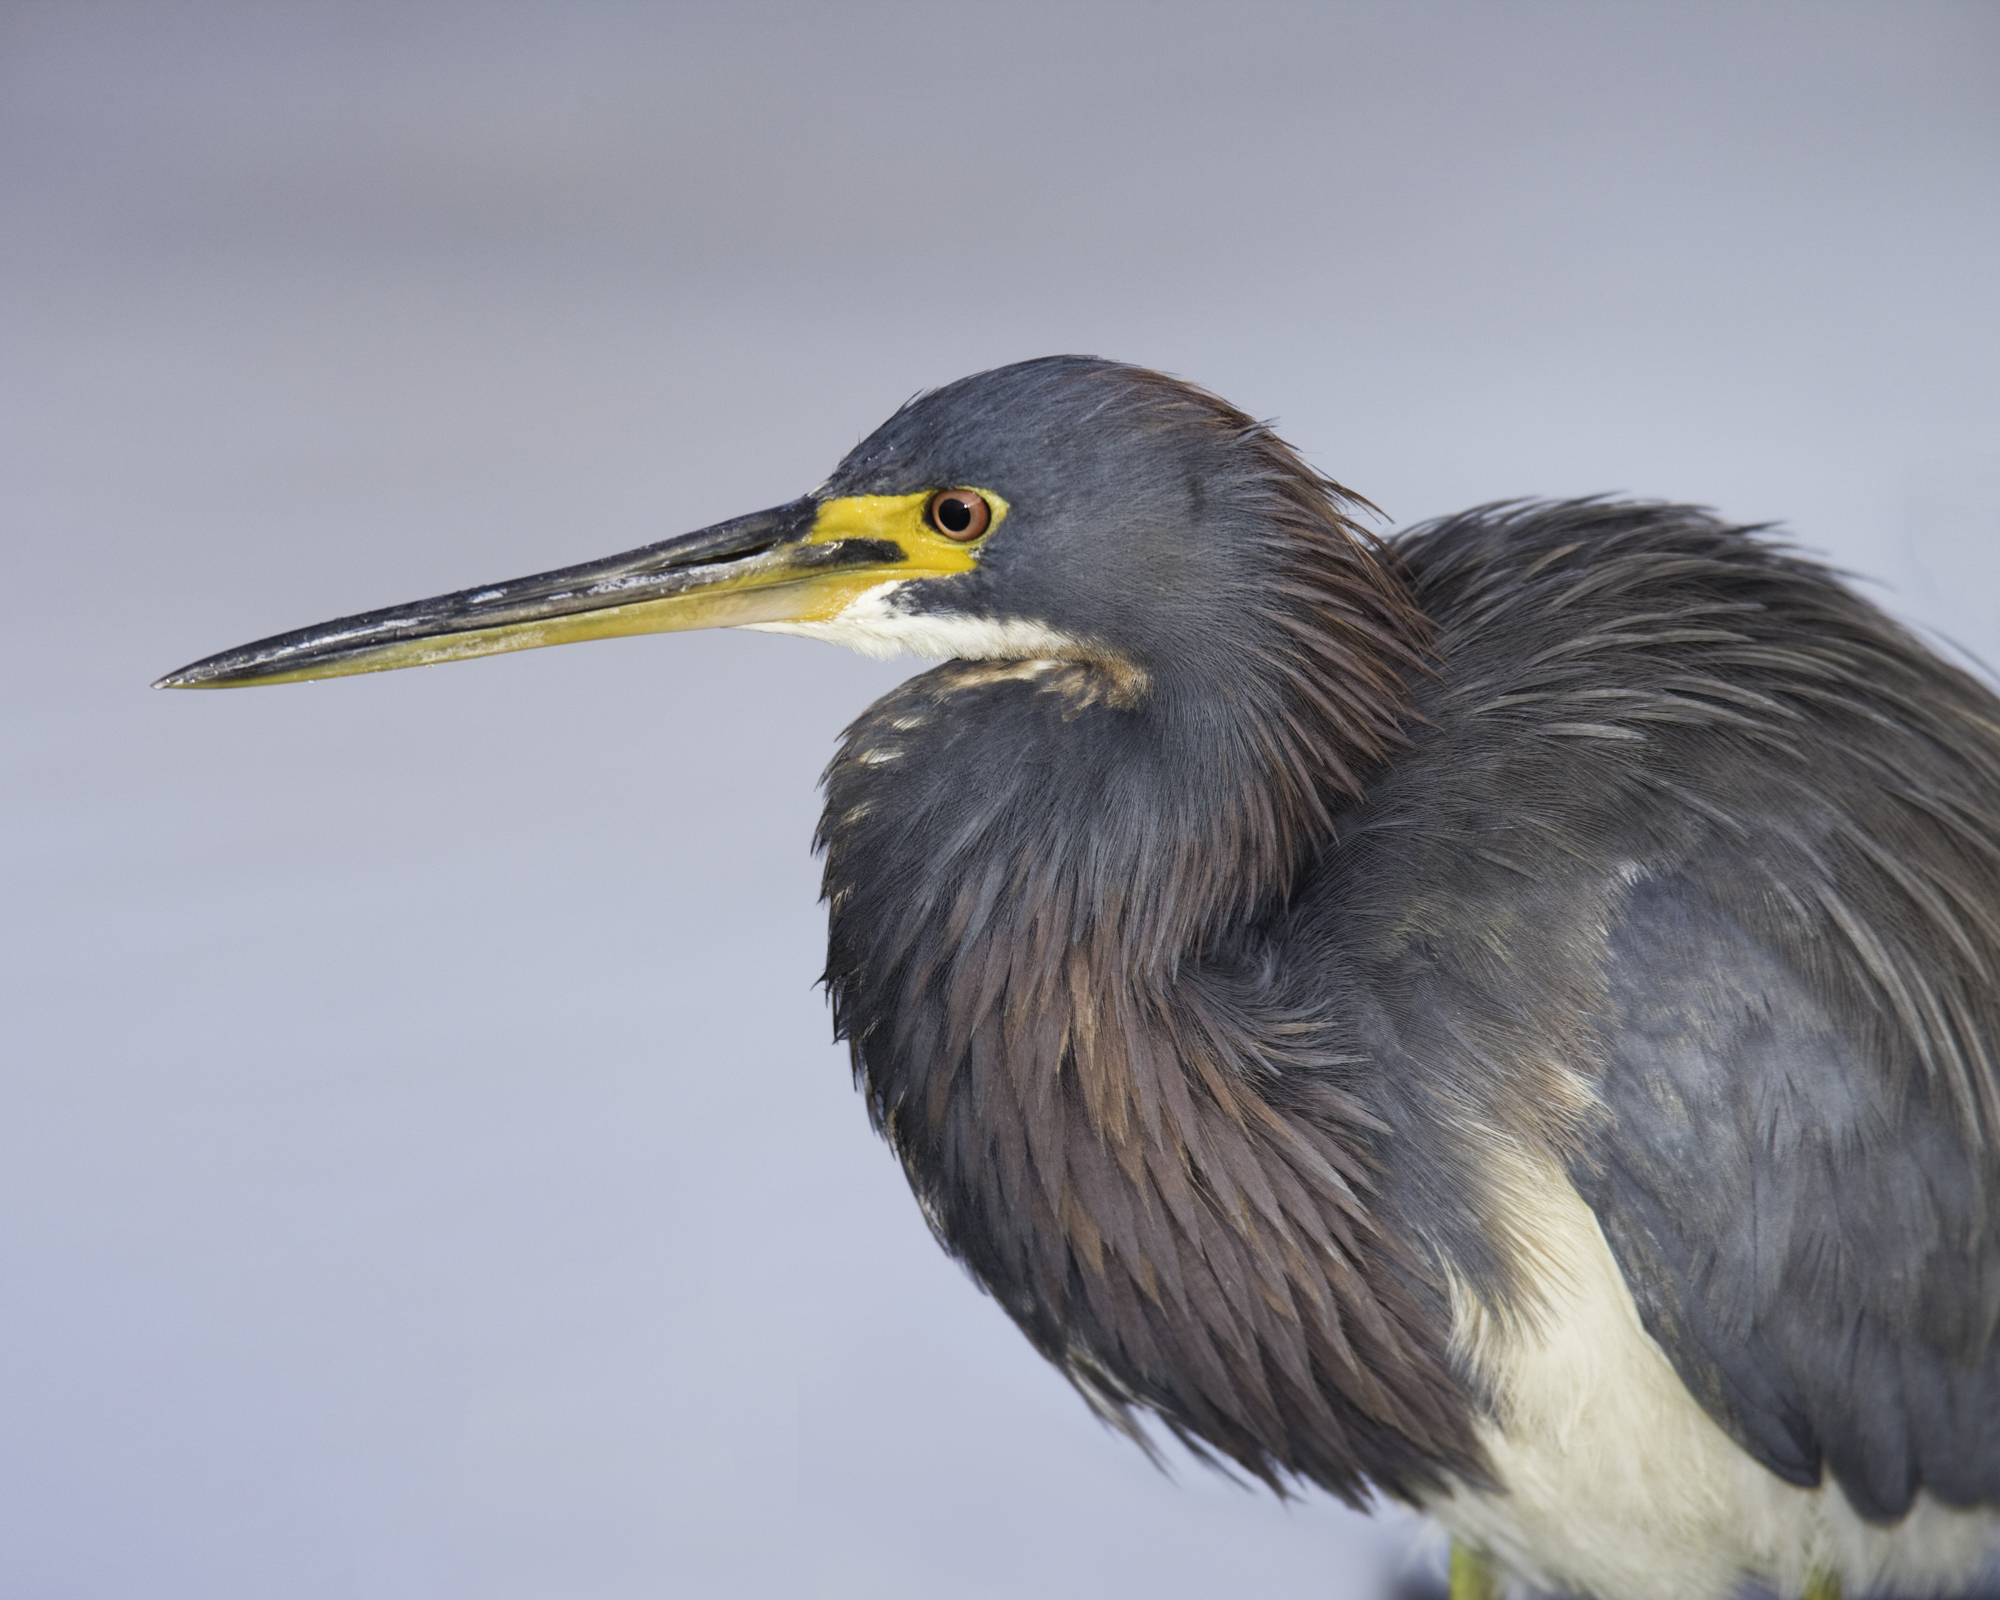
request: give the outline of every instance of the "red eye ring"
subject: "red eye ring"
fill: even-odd
[[[969,543],[983,536],[989,529],[992,519],[991,507],[984,497],[969,489],[950,489],[933,494],[926,508],[926,520],[936,532],[956,542]]]

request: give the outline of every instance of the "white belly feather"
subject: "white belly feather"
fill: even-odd
[[[1456,1537],[1487,1551],[1534,1585],[1615,1600],[1722,1600],[1753,1577],[1795,1597],[1818,1572],[1838,1574],[1848,1595],[1948,1593],[1987,1565],[2000,1532],[2000,1513],[1953,1511],[1923,1496],[1904,1521],[1886,1529],[1860,1520],[1832,1480],[1811,1491],[1788,1485],[1754,1461],[1705,1414],[1647,1332],[1596,1219],[1564,1175],[1524,1158],[1509,1189],[1517,1239],[1530,1240],[1544,1303],[1538,1316],[1502,1318],[1465,1291],[1454,1294],[1454,1344],[1496,1395],[1498,1414],[1483,1438],[1505,1493],[1465,1489],[1426,1508]]]

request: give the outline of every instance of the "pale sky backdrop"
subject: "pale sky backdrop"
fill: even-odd
[[[0,1600],[1262,1600],[1377,1600],[1408,1577],[1411,1525],[1237,1489],[1177,1457],[1169,1479],[1098,1424],[934,1245],[850,1089],[819,993],[813,785],[843,723],[907,669],[772,635],[658,637],[249,694],[151,695],[149,679],[200,654],[310,621],[623,549],[795,496],[911,392],[1005,360],[1079,350],[1161,366],[1219,390],[1404,523],[1496,498],[1612,491],[1702,501],[1829,553],[1899,611],[2000,658],[2000,7],[1993,4],[840,4],[48,3],[0,3],[0,480],[5,1039],[0,1098]]]

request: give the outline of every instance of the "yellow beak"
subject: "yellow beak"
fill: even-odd
[[[156,681],[155,688],[206,688],[289,682],[438,663],[501,652],[631,634],[833,619],[859,596],[885,582],[949,576],[977,565],[979,544],[959,543],[937,532],[927,520],[927,494],[800,500],[609,558],[341,619],[255,642],[199,660]],[[1005,503],[988,493],[994,527],[1005,515]]]

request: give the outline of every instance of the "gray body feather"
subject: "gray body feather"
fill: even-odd
[[[1994,1046],[2000,1035],[2000,720],[1994,700],[1825,573],[1698,514],[1669,508],[1579,506],[1476,514],[1418,534],[1403,545],[1421,603],[1439,625],[1440,679],[1427,704],[1438,732],[1377,797],[1397,831],[1443,841],[1458,919],[1447,964],[1486,969],[1485,980],[1432,1000],[1433,1015],[1491,1028],[1494,953],[1527,934],[1534,944],[1499,961],[1514,1010],[1567,1005],[1551,976],[1600,987],[1589,1062],[1605,1112],[1567,1145],[1573,1177],[1599,1217],[1650,1330],[1705,1408],[1755,1457],[1790,1483],[1816,1484],[1827,1467],[1864,1517],[1898,1519],[1921,1488],[1951,1506],[2000,1503],[2000,1167],[1994,1143]],[[1450,799],[1417,794],[1425,754],[1450,754]]]

